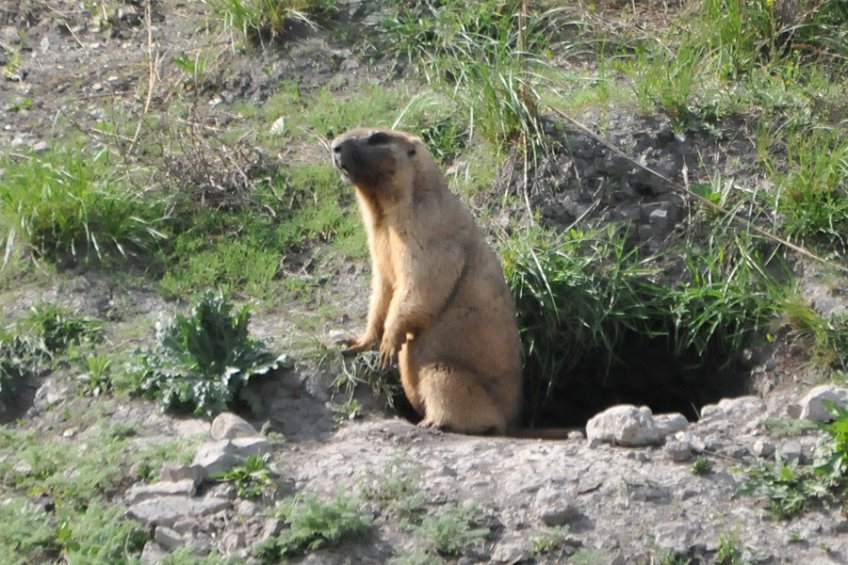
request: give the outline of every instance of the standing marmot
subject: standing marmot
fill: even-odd
[[[522,395],[521,350],[513,300],[505,283],[498,259],[457,197],[449,191],[442,173],[420,139],[399,131],[361,128],[348,132],[332,141],[332,159],[346,181],[354,184],[368,237],[373,269],[372,293],[366,331],[358,339],[349,341],[350,351],[361,351],[380,341],[381,362],[386,363],[397,353],[403,389],[411,404],[423,417],[421,424],[463,433],[505,433],[518,419]]]

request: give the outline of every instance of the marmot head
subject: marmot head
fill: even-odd
[[[433,160],[428,158],[429,154],[420,139],[403,132],[388,129],[358,128],[341,135],[332,141],[331,148],[333,163],[341,172],[343,180],[354,185],[363,191],[379,196],[388,196],[392,192],[403,188],[411,190],[422,163]]]

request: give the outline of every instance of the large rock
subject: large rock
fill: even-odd
[[[145,500],[130,506],[127,511],[128,515],[140,521],[146,525],[151,525],[171,527],[177,519],[186,516],[198,517],[208,515],[229,508],[231,504],[230,500],[218,498],[193,498],[185,496],[163,496]]]
[[[199,470],[200,474],[204,479],[229,470],[251,455],[257,456],[270,452],[271,446],[267,439],[261,436],[241,437],[230,440],[228,439],[202,444],[197,450],[191,466]]]
[[[128,503],[133,504],[145,500],[161,496],[186,496],[190,497],[194,495],[196,490],[196,484],[192,479],[188,478],[177,481],[162,481],[150,484],[142,484],[134,485],[127,490],[126,499]]]
[[[252,436],[257,436],[258,432],[251,424],[236,414],[226,412],[218,415],[213,421],[211,425],[211,437],[216,440],[231,439],[239,437]]]
[[[829,384],[815,387],[801,400],[801,409],[800,418],[820,422],[828,421],[833,419],[833,414],[829,411],[825,405],[825,401],[831,401],[844,408],[848,405],[848,389]]]
[[[586,429],[587,437],[590,442],[603,442],[626,446],[643,446],[659,444],[665,438],[664,430],[658,426],[648,406],[637,407],[633,405],[616,405],[596,415],[587,422]]]

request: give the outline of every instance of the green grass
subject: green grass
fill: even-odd
[[[525,368],[531,411],[543,406],[557,388],[567,386],[575,368],[587,362],[608,370],[614,366],[628,366],[624,345],[652,341],[654,347],[665,347],[673,357],[693,354],[702,360],[722,358],[729,363],[755,330],[766,327],[775,314],[775,302],[784,288],[763,272],[756,249],[743,239],[715,240],[697,253],[685,252],[688,257],[674,283],[663,282],[663,274],[650,257],[644,258],[638,249],[627,244],[625,235],[611,228],[605,231],[574,231],[559,235],[543,230],[519,232],[501,249],[506,278],[516,300],[525,353]]]
[[[156,199],[143,198],[123,174],[120,166],[106,150],[83,150],[71,145],[42,154],[0,155],[0,169],[4,169],[3,182],[0,186],[0,240],[5,247],[4,265],[16,254],[27,252],[51,259],[102,260],[146,255],[155,250],[163,235],[159,230],[164,205]]]
[[[287,24],[293,21],[300,21],[314,27],[314,20],[325,19],[338,9],[338,0],[216,0],[211,4],[221,20],[226,31],[239,32],[252,42],[259,43],[278,38],[284,34]]]

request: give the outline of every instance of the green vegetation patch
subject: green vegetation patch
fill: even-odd
[[[137,390],[149,396],[157,398],[165,407],[187,410],[200,415],[211,416],[234,407],[237,402],[254,403],[246,388],[251,378],[289,365],[286,355],[276,357],[267,350],[263,342],[249,338],[250,308],[246,305],[233,313],[233,305],[218,292],[208,291],[199,300],[189,315],[178,314],[174,322],[161,330],[157,337],[158,343],[154,348],[140,352],[137,361],[131,369],[138,379]]]
[[[52,259],[64,258],[105,260],[111,257],[129,257],[152,252],[163,237],[159,227],[164,208],[158,200],[143,197],[129,182],[107,151],[82,150],[72,145],[42,154],[0,155],[0,167],[3,171],[3,181],[0,185],[0,240],[5,247],[4,264],[17,252],[26,251]]]
[[[278,562],[281,557],[299,555],[324,547],[337,545],[345,539],[365,535],[372,527],[372,519],[364,514],[359,505],[359,501],[340,494],[330,501],[325,501],[312,494],[307,493],[279,502],[276,508],[275,514],[289,526],[278,537],[270,539],[258,548],[259,558],[266,563]]]
[[[544,230],[525,231],[506,243],[502,251],[506,279],[516,299],[525,354],[525,369],[532,411],[538,410],[557,388],[575,383],[574,368],[588,364],[602,367],[601,377],[614,366],[628,366],[626,348],[651,340],[655,347],[665,347],[670,356],[682,356],[688,352],[705,361],[713,359],[731,360],[755,329],[766,327],[774,317],[775,299],[781,288],[762,270],[757,251],[743,240],[715,241],[698,253],[686,252],[688,258],[673,283],[666,280],[656,263],[642,257],[638,249],[627,244],[626,235],[611,228],[605,231],[589,230],[557,235]]]

